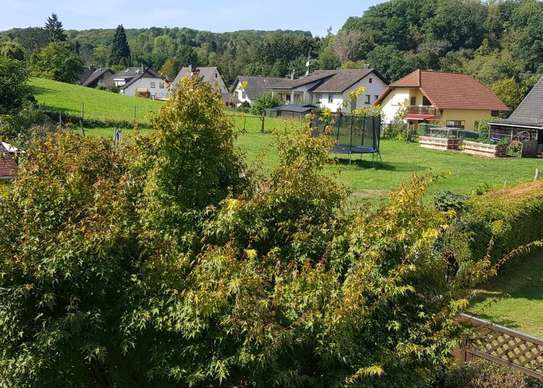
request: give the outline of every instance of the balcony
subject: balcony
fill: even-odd
[[[432,106],[409,106],[408,109],[407,114],[410,115],[427,115],[436,117],[440,117],[442,112],[438,109]]]

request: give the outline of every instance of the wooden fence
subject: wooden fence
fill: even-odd
[[[459,360],[463,362],[468,362],[478,358],[484,359],[494,363],[513,368],[522,372],[529,376],[543,381],[543,340],[491,323],[487,321],[464,314],[458,318],[461,323],[473,328],[472,335],[467,338],[459,355]]]

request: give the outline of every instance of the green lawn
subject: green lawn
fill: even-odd
[[[543,338],[543,252],[526,258],[517,260],[506,268],[502,274],[491,282],[483,291],[483,295],[476,301],[471,309],[471,313],[488,320],[538,337]]]
[[[90,88],[43,79],[33,78],[30,82],[37,100],[44,107],[62,111],[74,115],[80,115],[83,107],[84,109],[84,118],[105,121],[121,121],[136,122],[143,126],[149,126],[152,115],[159,111],[159,110],[164,103],[147,99],[125,96],[106,91],[102,91]]]
[[[498,187],[528,181],[533,178],[536,167],[543,171],[543,160],[533,159],[515,159],[493,160],[451,152],[444,152],[422,149],[416,144],[397,141],[382,141],[382,162],[373,164],[369,156],[362,158],[354,157],[352,164],[342,160],[327,170],[352,190],[354,200],[384,198],[389,191],[409,179],[413,174],[432,173],[440,176],[430,189],[432,193],[437,191],[448,190],[460,193],[469,193],[482,184]],[[34,88],[38,101],[48,107],[77,114],[81,111],[81,104],[85,105],[85,116],[99,120],[133,121],[135,107],[137,121],[145,126],[164,103],[135,97],[129,97],[69,84],[34,78],[31,83]],[[242,115],[238,113],[230,113],[236,127],[241,132],[237,144],[247,155],[249,162],[269,170],[278,161],[273,146],[273,136],[269,133],[274,129],[286,128],[300,126],[300,121],[266,118],[265,123],[266,134],[261,134],[261,122],[258,117]],[[95,128],[86,130],[87,135],[94,136],[113,137],[113,128]],[[129,136],[135,132],[125,129],[122,134]]]

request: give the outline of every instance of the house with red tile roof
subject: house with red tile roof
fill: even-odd
[[[465,74],[428,71],[419,69],[392,83],[374,104],[382,106],[384,122],[388,124],[401,120],[416,127],[420,123],[431,123],[446,127],[451,127],[469,130],[477,130],[481,121],[488,120],[509,109],[491,90],[470,76]]]

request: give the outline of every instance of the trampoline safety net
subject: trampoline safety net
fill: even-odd
[[[320,136],[324,135],[331,136],[334,140],[334,148],[333,152],[339,154],[379,154],[381,127],[381,118],[378,116],[352,116],[342,115],[326,120],[319,116],[315,117],[312,121],[312,128],[314,136]]]

